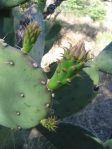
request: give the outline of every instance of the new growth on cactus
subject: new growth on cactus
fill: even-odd
[[[33,23],[28,24],[25,29],[23,40],[23,45],[22,43],[23,47],[22,50],[21,48],[22,52],[24,52],[26,54],[30,52],[39,35],[41,31],[40,27],[39,26],[36,22],[31,22]]]
[[[52,90],[56,89],[66,84],[71,82],[71,81],[75,76],[79,75],[80,71],[85,67],[85,63],[87,62],[88,58],[88,52],[85,51],[85,46],[83,41],[81,41],[76,44],[76,45],[72,47],[68,50],[65,49],[64,54],[62,60],[59,61],[57,68],[53,76],[52,77],[48,82],[48,88]]]
[[[43,125],[42,126],[46,128],[50,131],[56,131],[57,125],[57,121],[54,115],[54,117],[50,116],[52,117],[45,118],[47,119],[43,119],[39,122]]]

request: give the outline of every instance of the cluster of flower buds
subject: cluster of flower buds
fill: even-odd
[[[57,122],[55,115],[54,117],[50,116],[52,117],[49,117],[40,121],[40,124],[44,127],[48,129],[50,131],[56,131],[58,123],[58,120]]]
[[[47,9],[44,13],[44,18],[45,18],[49,15],[54,13],[56,8],[59,6],[60,6],[60,4],[65,0],[54,0],[56,1],[52,4],[50,4],[47,8]]]
[[[40,34],[41,30],[38,24],[36,23],[38,22],[32,22],[26,26],[23,37],[23,45],[22,43],[23,48],[22,49],[21,48],[22,52],[26,53],[26,54],[30,52],[37,39]]]

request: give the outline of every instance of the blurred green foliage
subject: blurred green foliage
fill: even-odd
[[[112,41],[112,33],[110,32],[99,32],[97,35],[95,40],[97,45],[101,45],[99,46],[101,47],[102,42],[104,46],[105,44],[105,46]]]
[[[111,41],[112,43],[112,33],[108,31],[103,31],[105,32],[98,32],[95,38],[95,44],[96,44],[95,48],[100,51],[106,47]],[[106,59],[106,61],[107,61],[107,60]]]
[[[102,0],[88,0],[90,1],[86,0],[66,0],[68,1],[64,1],[60,7],[59,10],[60,8],[63,12],[70,13],[68,12],[72,13],[71,12],[75,14],[77,16],[90,16],[94,21],[99,20],[103,20],[105,17],[106,13],[105,6],[103,2],[100,1]]]
[[[32,0],[32,1],[37,3],[38,7],[42,12],[45,6],[46,0]]]

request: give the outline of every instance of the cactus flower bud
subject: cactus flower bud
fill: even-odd
[[[30,52],[38,37],[41,31],[38,24],[35,22],[33,22],[27,25],[24,33],[23,42],[23,48],[21,49],[23,53],[27,54],[28,53]]]
[[[53,90],[58,88],[66,84],[70,83],[73,78],[79,74],[81,70],[85,67],[85,63],[87,62],[88,58],[88,52],[86,52],[85,47],[84,41],[81,41],[79,42],[74,46],[69,49],[65,49],[64,53],[63,58],[58,64],[57,68],[54,74],[50,80],[49,80],[47,85],[49,89]],[[65,71],[62,70],[67,70]]]
[[[71,56],[72,56],[76,59],[81,61],[85,60],[83,61],[87,61],[88,57],[88,51],[87,53],[85,49],[85,45],[84,41],[80,40],[82,41],[80,41],[74,46],[69,50],[71,51],[69,51]]]

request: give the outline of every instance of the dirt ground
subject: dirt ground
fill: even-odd
[[[85,47],[86,51],[90,51],[91,56],[94,57],[98,55],[104,48],[107,45],[111,42],[112,36],[112,26],[111,19],[112,13],[111,6],[112,4],[107,2],[106,4],[107,10],[107,14],[104,21],[98,21],[94,22],[89,16],[81,17],[77,17],[74,15],[70,13],[58,13],[51,17],[53,19],[54,19],[56,15],[56,21],[60,21],[62,28],[60,32],[59,39],[53,46],[50,50],[48,54],[44,55],[41,65],[43,69],[45,69],[49,70],[48,67],[48,65],[52,63],[57,61],[57,59],[61,59],[61,54],[63,54],[63,47],[70,48],[70,45],[75,46],[73,45],[77,43],[77,41],[84,40],[85,44]],[[108,39],[110,38],[105,36],[111,36],[111,39]],[[101,38],[101,39],[98,38],[102,37]],[[106,34],[108,35],[103,35]]]

